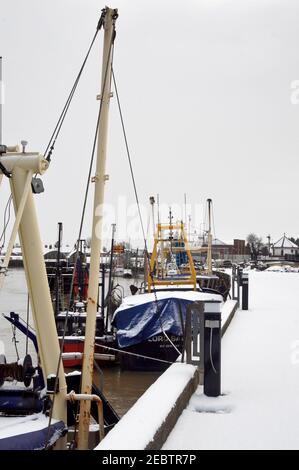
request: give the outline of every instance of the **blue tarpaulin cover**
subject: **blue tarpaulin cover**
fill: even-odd
[[[48,434],[48,418],[43,420],[41,426],[36,426],[35,422],[31,423],[30,419],[22,424],[22,431],[17,423],[15,428],[13,422],[18,419],[13,417],[10,418],[3,418],[7,420],[11,421],[11,428],[9,425],[7,434],[2,430],[0,438],[0,450],[41,450],[45,448],[45,444],[52,445],[65,433],[66,429],[65,425],[62,421],[58,421],[51,424],[50,429]],[[16,434],[13,433],[15,429]]]
[[[160,334],[163,330],[168,333],[179,336],[183,335],[180,310],[181,309],[183,319],[185,320],[186,306],[193,301],[180,298],[170,297],[164,299],[160,299],[156,302],[152,302],[142,303],[128,308],[118,309],[115,313],[113,324],[117,329],[117,338],[119,346],[123,348],[140,343],[156,335]]]

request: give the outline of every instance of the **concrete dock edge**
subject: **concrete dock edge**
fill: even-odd
[[[239,307],[238,302],[236,301],[234,306],[233,306],[231,311],[229,315],[226,320],[222,326],[221,333],[222,338],[223,336],[227,330],[231,322],[234,317],[235,314]]]
[[[196,370],[193,376],[187,384],[181,394],[178,398],[173,407],[164,421],[162,422],[160,427],[155,434],[152,439],[146,447],[145,450],[157,450],[161,449],[178,420],[181,414],[186,407],[191,397],[196,390],[199,383],[199,372],[200,371]]]

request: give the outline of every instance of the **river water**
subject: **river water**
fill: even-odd
[[[11,269],[6,277],[4,286],[0,293],[0,354],[5,354],[7,362],[15,362],[17,357],[16,346],[20,357],[24,357],[26,353],[26,337],[21,332],[16,331],[16,343],[12,341],[13,337],[12,327],[8,321],[2,317],[2,313],[7,314],[12,311],[17,312],[26,322],[27,318],[27,290],[24,269]],[[103,386],[104,393],[119,415],[123,416],[126,412],[137,400],[152,383],[156,380],[160,373],[156,372],[146,372],[124,371],[117,366],[113,365],[102,368],[102,372],[95,372],[95,383]],[[129,286],[132,282],[132,279],[127,280],[119,277],[118,281],[123,287],[126,296],[129,292]],[[36,363],[36,355],[31,342],[29,340],[28,345],[28,351]],[[29,312],[29,324],[34,327],[30,311]]]

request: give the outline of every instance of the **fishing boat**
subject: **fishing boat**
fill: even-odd
[[[222,295],[218,292],[206,291],[199,285],[183,222],[173,224],[170,212],[170,223],[166,224],[158,223],[155,236],[152,255],[148,263],[148,269],[147,282],[144,289],[134,295],[125,297],[119,308],[115,311],[113,323],[115,327],[118,346],[121,351],[120,358],[121,366],[126,369],[137,370],[164,370],[172,363],[176,361],[182,350],[184,339],[184,330],[186,311],[187,306],[191,303],[201,301],[223,301]],[[188,263],[184,262],[184,268],[181,273],[175,259],[188,259]],[[171,273],[168,272],[171,263]]]
[[[44,257],[46,266],[48,280],[52,299],[55,306],[55,311],[57,315],[60,310],[64,310],[64,299],[69,295],[71,289],[71,300],[76,299],[82,302],[87,298],[87,293],[89,270],[88,272],[87,258],[85,248],[85,240],[79,240],[72,251],[67,252],[62,244],[62,223],[58,222],[58,240],[53,248],[45,253]]]
[[[79,247],[67,257],[68,261],[67,265],[64,264],[65,257],[61,257],[62,223],[58,223],[58,240],[56,244],[56,258],[55,263],[52,263],[51,270],[48,268],[47,273],[55,315],[58,338],[63,350],[62,360],[65,367],[81,367],[84,349],[84,344],[86,327],[88,296],[89,268],[86,262],[85,252],[83,252],[83,246],[84,240],[80,240]],[[112,333],[108,333],[107,323],[105,320],[105,311],[107,316],[110,310],[113,310],[116,299],[116,294],[117,289],[113,284],[113,280],[109,271],[108,292],[105,296],[106,284],[105,274],[107,271],[105,264],[100,263],[100,280],[97,298],[98,302],[96,317],[95,340],[95,359],[97,363],[101,365],[109,363],[114,363],[116,359],[114,354],[107,353],[103,349],[103,345],[113,349],[116,346],[115,337]]]
[[[72,310],[59,312],[59,313],[56,317],[56,323],[59,342],[63,344],[63,363],[65,367],[81,367],[84,348],[86,321],[87,317],[86,302],[75,302]],[[95,340],[96,344],[106,345],[111,347],[115,346],[115,341],[113,335],[104,335],[104,319],[102,313],[97,311],[96,320]],[[115,356],[111,354],[103,354],[103,349],[100,349],[99,346],[95,346],[95,360],[98,362],[115,362]]]
[[[34,331],[21,321],[17,313],[7,316],[7,320],[26,334],[33,342],[36,350],[37,363],[33,365],[33,360],[29,355],[12,363],[6,363],[5,357],[0,357],[0,449],[64,449],[68,448],[66,433],[73,427],[70,448],[88,449],[90,436],[95,430],[99,441],[110,430],[119,418],[101,392],[93,383],[94,349],[96,326],[101,240],[98,235],[101,231],[102,218],[96,213],[96,208],[103,203],[104,193],[108,114],[111,91],[112,48],[115,37],[115,25],[118,14],[117,10],[106,7],[102,11],[89,51],[93,45],[98,32],[103,28],[104,32],[103,61],[99,117],[97,123],[97,138],[98,142],[94,188],[93,223],[87,305],[82,372],[65,373],[62,360],[63,344],[59,343],[47,275],[34,198],[43,191],[42,179],[37,175],[43,175],[48,169],[54,147],[53,139],[57,139],[55,131],[50,141],[47,155],[25,151],[27,142],[22,142],[22,150],[17,146],[11,147],[0,144],[0,185],[5,177],[10,181],[11,197],[15,211],[15,219],[4,258],[0,268],[0,291],[3,286],[13,248],[18,233],[22,253],[34,327]],[[96,426],[91,427],[91,417],[95,420]],[[75,83],[79,81],[82,71],[82,67]]]
[[[21,248],[19,244],[20,243],[15,243],[13,250],[10,257],[10,266],[15,268],[19,268],[23,267],[23,260]],[[4,251],[1,255],[2,261],[5,257],[6,253]]]

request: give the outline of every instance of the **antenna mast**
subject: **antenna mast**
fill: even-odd
[[[153,232],[153,237],[155,237],[155,212],[154,207],[155,203],[155,199],[152,195],[149,199],[150,199],[150,203],[152,207],[152,216]]]
[[[184,194],[184,223],[187,231],[187,197],[185,192]]]

